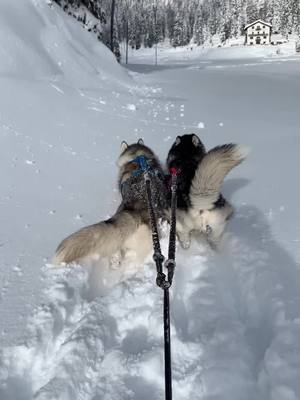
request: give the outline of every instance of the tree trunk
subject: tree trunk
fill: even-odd
[[[110,47],[112,52],[114,52],[114,23],[115,5],[115,0],[112,0],[111,9],[111,23],[110,40]]]
[[[128,64],[128,52],[129,36],[129,30],[128,21],[128,17],[127,15],[126,28],[126,64]]]

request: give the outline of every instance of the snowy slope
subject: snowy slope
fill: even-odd
[[[174,399],[229,400],[298,400],[300,396],[300,310],[299,191],[295,181],[300,143],[298,118],[300,101],[300,58],[295,56],[249,60],[219,56],[209,60],[201,55],[185,62],[181,52],[170,65],[151,66],[153,58],[143,56],[128,72],[117,64],[106,48],[57,8],[32,0],[20,1],[16,7],[8,0],[0,2],[0,138],[1,142],[0,177],[1,184],[0,277],[1,350],[0,355],[0,400],[90,400],[163,399],[162,293],[155,285],[155,268],[151,259],[137,271],[129,271],[126,279],[122,270],[88,270],[79,266],[72,268],[54,268],[48,264],[58,242],[69,233],[85,225],[107,217],[117,208],[119,198],[115,188],[117,173],[115,164],[121,140],[133,141],[142,136],[163,160],[176,134],[197,132],[208,148],[231,140],[252,146],[252,154],[248,161],[233,172],[224,185],[224,194],[236,206],[236,215],[230,223],[220,253],[214,253],[205,244],[195,240],[188,251],[178,250],[178,260],[174,286],[171,291]]]
[[[0,97],[1,156],[0,160],[1,202],[1,266],[2,296],[1,313],[4,318],[3,335],[6,341],[11,338],[10,326],[18,325],[35,302],[31,295],[39,284],[38,274],[41,266],[53,253],[58,241],[57,234],[52,235],[53,229],[58,229],[60,237],[86,223],[102,217],[115,207],[111,203],[111,183],[116,177],[115,163],[121,140],[119,123],[114,121],[114,113],[123,114],[125,119],[132,117],[126,101],[135,101],[135,88],[131,78],[116,62],[108,50],[57,7],[51,8],[42,2],[22,1],[15,5],[9,1],[1,1],[0,24],[1,28]],[[95,198],[93,211],[84,205],[88,198]],[[82,179],[86,177],[83,186],[78,190],[78,173],[73,171],[80,171]],[[11,318],[12,304],[16,307],[16,316]],[[15,295],[21,291],[27,300]],[[18,329],[13,329],[13,335],[18,334]],[[108,179],[101,179],[104,174]]]
[[[0,71],[2,75],[37,79],[47,78],[58,79],[63,76],[66,81],[70,81],[74,84],[90,82],[97,76],[104,81],[110,76],[118,80],[125,79],[126,75],[117,64],[112,61],[114,56],[91,35],[83,29],[70,18],[65,15],[62,10],[55,6],[51,8],[43,1],[31,1],[21,0],[16,3],[12,3],[5,0],[1,2],[0,28],[1,38],[1,56]]]

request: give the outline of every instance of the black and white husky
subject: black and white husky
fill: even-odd
[[[189,134],[177,137],[169,152],[167,159],[167,164],[168,168],[176,168],[178,172],[177,205],[177,234],[182,246],[187,249],[190,246],[191,234],[194,231],[205,234],[210,244],[214,247],[218,244],[225,228],[226,223],[233,213],[233,208],[229,202],[225,200],[220,191],[224,179],[230,170],[242,162],[246,157],[248,153],[248,149],[244,146],[233,144],[227,144],[216,147],[207,152],[202,142],[196,134]]]
[[[167,193],[164,172],[157,158],[151,149],[143,144],[143,140],[139,139],[137,143],[129,145],[124,141],[121,146],[121,154],[118,159],[119,175],[119,188],[122,199],[121,203],[116,212],[111,218],[83,228],[64,239],[57,248],[53,264],[83,262],[105,258],[115,265],[125,260],[141,264],[150,252],[152,244],[151,237],[151,228],[149,218],[143,172],[140,165],[141,158],[146,161],[150,176],[154,206],[158,217],[163,217],[167,206]]]

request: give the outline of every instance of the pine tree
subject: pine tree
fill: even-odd
[[[243,34],[245,25],[260,18],[273,24],[273,32],[278,32],[287,36],[289,32],[300,33],[300,0],[116,0],[116,14],[113,38],[113,46],[119,58],[119,43],[125,42],[133,48],[138,49],[142,46],[151,47],[155,44],[164,41],[167,37],[174,47],[186,45],[193,41],[199,45],[211,40],[214,35],[218,35],[223,43],[229,39]],[[86,28],[96,33],[99,39],[110,47],[110,21],[112,0],[54,0],[70,14],[79,19]],[[78,14],[79,6],[84,6],[100,22],[91,27],[85,14]]]

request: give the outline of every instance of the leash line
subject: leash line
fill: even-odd
[[[150,219],[152,234],[152,239],[154,251],[153,258],[156,264],[157,270],[157,275],[156,282],[158,286],[162,288],[166,288],[166,276],[163,272],[163,268],[164,256],[162,255],[159,237],[155,213],[153,205],[151,189],[151,180],[147,171],[144,176],[146,188],[148,208]]]
[[[171,348],[170,325],[170,315],[169,288],[164,289],[164,350],[165,372],[165,400],[172,400],[172,380],[171,357]]]
[[[171,200],[171,218],[170,231],[169,242],[168,255],[168,259],[165,263],[165,267],[167,268],[168,272],[168,281],[172,284],[175,269],[176,265],[175,259],[176,251],[176,219],[177,197],[176,195],[177,191],[177,169],[171,169],[171,191],[172,195]]]
[[[176,244],[176,218],[177,196],[177,171],[174,167],[170,170],[171,174],[171,217],[168,252],[168,259],[164,262],[164,257],[161,251],[160,241],[158,232],[157,221],[153,201],[151,187],[151,169],[145,156],[138,156],[133,161],[140,167],[135,171],[134,176],[143,175],[144,179],[147,198],[147,203],[149,215],[152,234],[153,250],[154,248],[153,259],[156,265],[157,272],[156,283],[164,292],[163,309],[164,331],[164,353],[165,375],[165,400],[172,400],[172,376],[171,353],[170,315],[170,310],[169,289],[172,284],[176,263],[175,264]],[[163,270],[164,266],[167,270],[167,277]]]
[[[164,266],[168,272],[167,280],[163,270],[164,255],[162,255],[157,225],[157,221],[153,204],[151,188],[151,180],[148,171],[145,169],[144,176],[147,196],[147,200],[151,226],[152,230],[152,238],[154,251],[153,258],[156,264],[157,270],[157,276],[156,281],[157,285],[163,289],[164,293],[163,311],[164,327],[164,353],[165,375],[165,400],[172,400],[172,379],[171,356],[171,345],[170,322],[170,310],[169,289],[172,284],[176,262],[175,264],[176,244],[176,215],[177,199],[176,195],[177,185],[177,171],[175,170],[171,171],[172,176],[171,191],[172,195],[171,200],[171,218],[169,242],[168,253],[168,259],[165,261]]]

